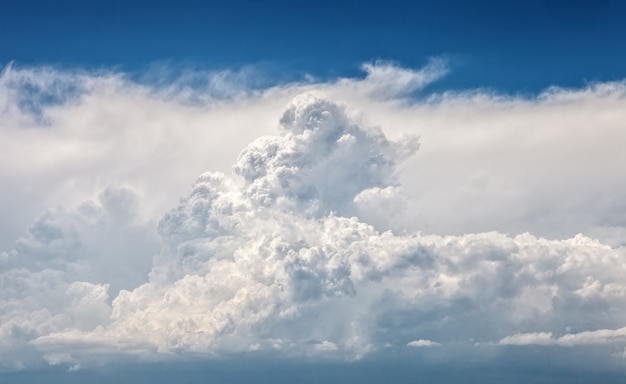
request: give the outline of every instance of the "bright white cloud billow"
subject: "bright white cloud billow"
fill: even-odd
[[[134,83],[116,74],[78,74],[48,70],[6,69],[1,81],[1,156],[3,250],[0,254],[0,360],[5,370],[43,363],[74,368],[122,355],[156,358],[264,353],[315,358],[355,359],[389,349],[406,353],[454,350],[484,352],[481,348],[568,347],[602,346],[607,356],[620,357],[625,346],[626,299],[626,224],[624,162],[626,86],[621,83],[599,85],[582,90],[552,90],[532,100],[476,94],[444,94],[418,101],[407,97],[446,72],[439,67],[416,71],[380,64],[368,66],[365,80],[345,79],[331,83],[285,85],[220,99],[196,97]],[[374,91],[396,77],[387,93]]]

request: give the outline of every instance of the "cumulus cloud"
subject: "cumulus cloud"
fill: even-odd
[[[407,346],[420,348],[423,347],[434,347],[441,346],[441,344],[436,342],[430,341],[431,340],[418,339],[420,340],[415,340],[408,343],[407,342]]]
[[[543,332],[539,333],[520,333],[506,337],[500,340],[498,344],[505,345],[553,345],[570,346],[594,344],[599,344],[619,342],[623,343],[626,339],[626,326],[618,329],[601,329],[576,333],[570,333],[555,337],[550,333]]]
[[[354,211],[353,203],[359,194],[375,188],[385,187],[395,182],[395,163],[417,149],[416,140],[410,140],[403,144],[389,142],[379,129],[364,129],[351,122],[339,105],[323,99],[311,99],[294,102],[281,117],[281,124],[287,135],[280,137],[264,137],[254,142],[241,153],[234,169],[235,174],[240,175],[250,184],[246,191],[246,197],[265,205],[282,205],[283,201],[296,204],[288,209],[316,210],[313,215],[318,216],[332,212],[347,215]]]
[[[552,336],[552,333],[548,332],[536,332],[534,333],[528,333],[522,334],[518,333],[514,335],[508,336],[500,340],[498,344],[505,345],[552,345],[556,343]]]
[[[251,103],[247,100],[228,103],[208,97],[203,98],[205,88],[190,90],[183,86],[164,85],[151,87],[135,83],[122,74],[110,72],[93,72],[7,66],[0,75],[0,151],[2,158],[0,165],[0,193],[4,197],[0,202],[0,248],[9,249],[16,238],[26,231],[31,222],[47,208],[59,205],[69,206],[93,198],[94,194],[109,185],[130,185],[142,195],[141,216],[156,220],[184,193],[193,179],[207,169],[228,171],[241,148],[257,137],[272,130],[279,112],[272,110],[272,104],[283,107],[290,98],[278,96],[266,102]],[[251,125],[249,118],[258,123]]]
[[[150,85],[136,83],[116,72],[88,72],[9,66],[1,73],[0,98],[2,105],[0,152],[4,155],[0,167],[0,218],[12,218],[0,221],[0,249],[8,249],[42,211],[58,204],[71,205],[90,198],[108,184],[130,185],[142,194],[144,215],[157,220],[185,192],[191,180],[208,169],[228,174],[241,149],[260,136],[273,134],[285,107],[295,95],[304,93],[324,95],[348,107],[348,116],[369,126],[383,126],[386,136],[400,142],[419,136],[422,150],[402,163],[398,184],[379,189],[378,199],[370,199],[375,190],[366,192],[355,200],[359,214],[377,227],[437,234],[461,234],[494,230],[514,234],[529,232],[549,238],[569,238],[581,232],[614,246],[626,244],[626,211],[621,197],[626,191],[621,165],[626,162],[626,155],[618,144],[626,140],[623,128],[626,87],[623,82],[593,84],[581,89],[550,89],[536,97],[520,98],[479,91],[423,95],[420,102],[398,95],[375,97],[364,88],[372,79],[341,79],[335,82],[309,82],[284,84],[253,92],[240,92],[248,80],[220,82],[219,78],[245,79],[256,76],[249,71],[189,75],[204,78],[199,87],[186,86],[196,80]],[[418,76],[433,69],[410,70],[385,62],[370,64],[387,74],[381,87],[405,76]],[[388,209],[405,213],[391,223],[379,211]],[[20,100],[27,100],[34,106],[26,107]]]
[[[541,239],[528,234],[512,237],[494,232],[461,236],[401,235],[381,231],[353,216],[355,198],[370,188],[387,188],[406,151],[374,128],[363,127],[350,120],[341,106],[324,99],[302,98],[290,105],[282,117],[283,135],[258,139],[242,151],[231,176],[218,173],[203,173],[177,207],[161,219],[158,229],[165,245],[154,264],[148,282],[132,290],[122,290],[109,306],[95,287],[71,286],[65,290],[81,296],[71,302],[104,305],[101,313],[111,315],[90,327],[50,328],[33,336],[32,344],[48,354],[66,352],[79,345],[81,351],[126,350],[146,355],[190,352],[210,355],[264,350],[289,355],[307,355],[331,352],[348,359],[359,358],[386,345],[426,347],[438,345],[429,338],[448,344],[501,340],[500,344],[548,344],[553,330],[621,325],[626,321],[626,308],[612,305],[624,296],[624,248],[615,249],[581,235],[562,241]],[[508,331],[540,328],[541,332],[505,336]],[[601,321],[596,316],[609,310],[612,316]],[[410,342],[414,333],[430,337]]]
[[[150,224],[136,221],[137,217],[133,214],[137,204],[135,192],[126,187],[110,187],[101,192],[97,199],[84,202],[69,210],[61,208],[49,210],[37,219],[26,235],[19,238],[12,250],[0,252],[0,341],[0,354],[4,365],[16,367],[24,364],[20,355],[15,355],[15,351],[27,347],[33,339],[53,332],[67,329],[90,330],[110,320],[110,294],[116,295],[122,288],[131,288],[145,281],[152,264],[152,257],[158,250],[159,244]],[[58,358],[68,355],[60,351],[43,358],[58,365],[71,360]]]
[[[623,101],[623,85],[615,84],[611,90],[551,91],[536,100],[499,100],[487,97],[448,95],[430,104],[410,105],[396,101],[417,89],[418,80],[403,80],[396,90],[374,97],[368,81],[405,72],[418,79],[418,72],[391,67],[374,69],[362,82],[277,87],[264,94],[218,101],[225,111],[190,104],[138,86],[127,91],[128,80],[101,77],[102,84],[62,105],[44,107],[41,113],[49,130],[42,134],[54,138],[49,157],[58,161],[55,190],[73,191],[62,168],[88,154],[83,145],[104,141],[112,147],[73,170],[97,170],[95,178],[116,181],[83,203],[59,206],[39,216],[24,235],[0,255],[0,354],[5,367],[18,368],[38,361],[78,369],[104,356],[131,355],[149,359],[177,356],[217,356],[264,352],[281,356],[328,357],[351,360],[389,348],[404,351],[411,347],[506,345],[582,346],[591,344],[623,349],[626,308],[622,304],[626,293],[625,248],[583,235],[543,238],[540,224],[524,231],[457,231],[485,210],[502,209],[510,215],[510,203],[527,200],[520,223],[541,219],[544,206],[531,187],[524,189],[514,181],[549,177],[538,168],[506,167],[525,158],[510,149],[537,148],[540,159],[549,150],[580,165],[568,150],[553,145],[563,138],[556,116],[575,107],[599,104],[597,131],[618,139],[622,133],[616,129]],[[153,120],[152,113],[173,124],[174,116],[197,115],[178,124],[190,123],[190,151],[203,146],[230,147],[232,143],[211,143],[196,125],[221,112],[219,133],[235,124],[272,118],[279,123],[278,135],[257,138],[231,159],[232,171],[218,162],[213,172],[202,173],[178,202],[154,224],[154,192],[164,199],[180,189],[169,186],[199,166],[182,167],[202,157],[197,153],[183,161],[167,154],[148,166],[130,147],[151,152],[182,138]],[[446,159],[455,165],[465,158],[472,167],[486,159],[473,157],[485,149],[507,153],[461,177],[462,188],[447,190]],[[537,122],[549,115],[558,127],[541,125],[547,138],[530,129],[527,140],[512,125],[496,131],[492,119],[510,115]],[[608,192],[593,210],[594,224],[622,226],[619,209],[604,217],[619,201]],[[588,211],[574,204],[599,195],[599,186],[581,190],[546,192],[548,197],[571,196],[571,200],[556,210],[573,207],[574,217]],[[22,143],[34,120],[4,128],[10,142]],[[391,129],[372,124],[350,102],[358,99]],[[460,225],[435,226],[424,205],[432,203],[445,220],[458,221]],[[61,138],[69,138],[81,156],[59,160]],[[567,132],[575,150],[590,136],[583,125]],[[558,174],[570,188],[579,176],[592,177],[584,168]],[[622,191],[616,164],[607,164],[607,183]],[[129,115],[137,122],[149,121],[150,130],[140,135],[130,129]],[[22,186],[20,176],[4,164],[3,177]],[[602,159],[621,159],[609,144]],[[403,128],[411,116],[424,132]],[[468,134],[474,118],[488,126]],[[36,163],[21,169],[34,174],[43,173]],[[432,166],[438,158],[442,168],[415,167],[421,160]],[[594,136],[587,148],[596,154],[595,145],[605,139]],[[110,108],[121,111],[120,120],[102,111]],[[84,134],[85,121],[94,125],[93,132]],[[317,88],[287,103],[285,98]],[[342,101],[315,96],[322,91]],[[503,179],[499,165],[513,174]],[[433,153],[428,144],[447,151]],[[113,120],[99,125],[98,116]],[[253,126],[254,137],[264,130]],[[111,128],[113,140],[103,134]],[[111,163],[99,164],[111,155]]]

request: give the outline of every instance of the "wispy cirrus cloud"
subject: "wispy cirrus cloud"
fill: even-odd
[[[425,88],[430,84],[440,79],[448,73],[447,63],[445,59],[439,58],[430,60],[426,66],[418,71],[409,69],[405,69],[398,66],[391,62],[380,61],[363,64],[362,69],[366,74],[365,78],[357,80],[353,79],[342,79],[338,82],[339,88],[353,93],[362,94],[374,100],[387,100],[408,97]]]

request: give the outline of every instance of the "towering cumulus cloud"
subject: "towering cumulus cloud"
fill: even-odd
[[[4,356],[22,349],[38,350],[49,363],[78,367],[97,355],[135,354],[143,356],[254,354],[260,351],[285,356],[316,356],[352,360],[380,350],[419,351],[436,353],[447,348],[521,348],[527,344],[568,347],[600,343],[608,354],[621,355],[626,344],[626,286],[625,247],[612,248],[582,235],[566,240],[548,240],[524,234],[513,237],[494,232],[456,236],[399,234],[385,228],[403,198],[395,167],[418,149],[417,140],[389,141],[379,128],[366,127],[350,117],[344,107],[324,98],[298,97],[280,118],[281,135],[257,139],[242,151],[231,174],[203,173],[177,207],[165,215],[157,225],[164,246],[152,265],[148,281],[136,288],[120,287],[108,297],[109,281],[88,281],[74,260],[70,266],[50,264],[10,265],[17,253],[2,253],[3,278],[39,286],[17,291],[2,291],[0,347]],[[67,240],[68,236],[44,222],[32,234]],[[18,252],[36,254],[39,245]]]

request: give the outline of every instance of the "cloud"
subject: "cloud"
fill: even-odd
[[[626,339],[626,326],[618,329],[601,329],[576,333],[569,333],[555,338],[551,333],[527,333],[523,334],[519,333],[511,336],[507,336],[498,342],[502,345],[552,345],[569,346],[611,343],[623,343]]]
[[[238,94],[205,104],[189,103],[189,96],[140,86],[118,76],[85,74],[82,82],[92,87],[39,108],[40,119],[27,119],[34,112],[6,106],[4,114],[17,117],[2,125],[3,147],[15,166],[0,165],[9,199],[2,208],[26,222],[31,212],[52,202],[57,206],[38,216],[22,236],[0,255],[0,359],[6,369],[41,364],[62,364],[74,369],[121,356],[145,359],[226,356],[265,353],[283,357],[357,359],[388,349],[406,351],[406,346],[468,349],[476,345],[618,346],[623,343],[622,330],[626,322],[624,248],[619,242],[619,229],[624,226],[619,196],[624,190],[619,143],[624,84],[619,83],[573,91],[552,89],[534,100],[495,97],[487,94],[445,94],[417,104],[405,103],[420,81],[405,80],[389,93],[371,93],[384,82],[375,79],[404,73],[419,79],[418,72],[391,66],[375,69],[363,80],[348,79],[331,83],[282,85],[254,94]],[[615,227],[613,244],[569,231],[606,228]],[[42,159],[27,155],[22,162],[14,145],[25,149],[30,139],[34,153],[40,150]],[[549,230],[555,222],[562,222],[563,234]],[[13,106],[15,97],[5,92],[5,105]],[[201,174],[183,195],[191,176]],[[279,134],[268,135],[277,123]]]
[[[353,203],[359,193],[374,188],[385,187],[395,182],[396,175],[394,171],[395,163],[417,149],[416,139],[401,144],[389,142],[378,128],[365,129],[350,121],[340,106],[325,99],[309,98],[292,103],[284,113],[280,121],[287,134],[282,137],[262,137],[242,151],[233,169],[235,174],[242,176],[250,184],[245,192],[246,197],[268,206],[276,203],[281,205],[283,201],[296,204],[289,209],[318,210],[310,213],[318,216],[332,211],[344,215],[354,212]]]
[[[334,351],[338,350],[338,347],[332,342],[325,340],[324,341],[315,345],[315,349],[319,351]]]
[[[26,231],[31,222],[47,208],[62,205],[70,206],[91,199],[108,185],[130,185],[143,196],[141,216],[157,220],[185,191],[198,174],[210,169],[228,172],[242,146],[273,128],[277,117],[271,106],[275,103],[283,108],[290,96],[253,104],[249,99],[230,103],[203,96],[205,88],[193,90],[166,84],[159,87],[150,87],[133,82],[121,73],[54,69],[46,67],[22,68],[9,66],[2,72],[0,80],[0,112],[2,117],[0,125],[0,150],[4,158],[0,165],[0,192],[4,197],[0,203],[0,226],[0,249],[10,249],[14,240]],[[24,107],[22,100],[26,100],[31,106]],[[247,109],[243,115],[239,113],[241,107]],[[251,126],[249,118],[257,122]]]
[[[615,246],[626,243],[625,211],[621,197],[626,189],[620,166],[626,159],[618,144],[626,139],[622,128],[625,87],[623,82],[593,84],[581,89],[552,88],[533,98],[520,98],[480,91],[425,94],[419,103],[391,95],[374,97],[364,89],[369,79],[341,79],[335,82],[316,82],[283,84],[254,92],[239,92],[244,85],[234,80],[232,96],[215,98],[209,95],[230,93],[211,89],[209,79],[197,87],[186,86],[189,80],[155,85],[137,84],[121,73],[60,70],[49,68],[23,68],[12,66],[2,73],[0,97],[3,101],[0,149],[5,160],[0,165],[1,190],[0,217],[12,218],[0,221],[0,249],[8,249],[42,211],[57,204],[72,205],[91,198],[109,184],[130,185],[143,195],[143,214],[156,220],[180,197],[197,175],[209,169],[228,174],[241,149],[260,136],[272,134],[286,106],[297,94],[319,94],[346,106],[349,117],[370,126],[382,126],[387,137],[401,142],[419,136],[422,150],[402,163],[398,181],[390,187],[399,200],[386,202],[383,208],[405,212],[392,222],[376,214],[377,206],[366,191],[358,200],[360,213],[378,227],[437,234],[461,234],[496,230],[516,235],[528,231],[539,236],[565,239],[581,232]],[[390,81],[406,72],[415,75],[431,69],[412,70],[385,63],[371,65],[384,67]],[[193,77],[253,77],[248,69],[241,73],[201,74],[194,72]],[[37,114],[19,106],[21,99],[37,101]],[[53,96],[31,98],[32,88]]]
[[[68,372],[74,372],[80,369],[80,364],[76,363],[78,362],[68,354],[62,353],[57,354],[53,354],[45,355],[44,358],[48,363],[50,365],[69,365]]]
[[[536,333],[529,333],[521,334],[519,333],[514,335],[508,336],[500,340],[498,344],[505,345],[552,345],[556,343],[552,336],[552,333],[548,332],[538,332]]]
[[[420,340],[415,340],[408,343],[407,342],[407,346],[420,348],[423,347],[434,347],[441,346],[441,344],[436,342],[430,341],[431,340],[418,339]]]
[[[108,322],[111,314],[110,294],[116,295],[122,288],[131,288],[146,281],[152,262],[152,255],[158,251],[159,244],[150,223],[138,222],[134,214],[137,204],[135,192],[126,187],[107,187],[96,201],[86,201],[71,209],[50,209],[37,219],[29,229],[28,233],[17,240],[12,250],[0,252],[0,279],[2,286],[0,293],[0,355],[3,361],[2,367],[22,365],[20,354],[14,356],[16,350],[27,348],[32,340],[40,336],[67,329],[90,330]],[[47,361],[60,364],[68,360],[59,360],[57,356],[68,356],[65,352],[50,354],[51,360],[44,356]]]
[[[132,290],[123,290],[111,302],[110,319],[92,329],[59,329],[33,338],[33,345],[49,354],[80,348],[83,354],[106,350],[126,350],[146,356],[190,352],[209,355],[243,353],[252,349],[297,356],[333,351],[344,359],[357,359],[386,345],[435,346],[425,341],[405,341],[416,332],[448,344],[500,340],[502,344],[536,343],[549,339],[551,330],[599,324],[595,314],[611,310],[613,314],[607,324],[622,325],[626,318],[626,309],[612,305],[624,295],[623,247],[615,249],[581,235],[565,240],[546,240],[527,234],[512,237],[494,232],[457,236],[382,233],[351,214],[355,198],[370,188],[386,188],[406,152],[379,131],[353,123],[339,105],[320,98],[300,98],[288,107],[282,119],[283,136],[260,138],[242,151],[231,176],[213,172],[201,175],[178,207],[166,214],[158,224],[164,247],[154,264],[148,282]],[[541,328],[549,331],[504,337],[503,333],[522,328]]]
[[[356,81],[351,79],[344,79],[339,82],[340,88],[347,88],[352,92],[364,94],[374,99],[385,100],[407,97],[446,75],[448,71],[445,59],[431,59],[425,67],[418,71],[402,68],[389,62],[380,61],[363,64],[362,70],[366,72],[366,78],[360,81]]]

